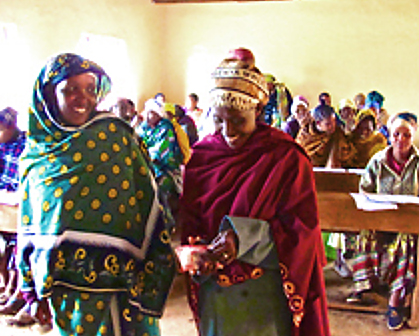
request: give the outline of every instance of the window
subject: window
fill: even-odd
[[[122,39],[109,36],[89,34],[90,33],[83,33],[80,38],[76,48],[76,53],[100,65],[110,77],[112,81],[112,88],[111,92],[101,105],[100,109],[108,109],[118,97],[125,97],[137,102],[137,87],[135,83],[135,77],[130,64],[126,42]]]

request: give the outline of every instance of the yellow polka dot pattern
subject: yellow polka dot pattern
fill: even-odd
[[[45,166],[43,166],[39,168],[39,175],[43,175],[45,172],[45,168],[46,170]]]
[[[82,131],[70,134],[73,139],[69,140],[69,132],[65,131],[46,134],[36,139],[40,142],[34,144],[38,151],[46,155],[41,159],[44,165],[35,166],[36,172],[29,169],[29,174],[41,176],[43,187],[48,193],[48,198],[42,198],[37,204],[37,209],[42,211],[49,223],[60,225],[60,219],[69,220],[74,231],[87,232],[90,226],[102,234],[116,233],[118,238],[137,243],[136,238],[142,239],[141,222],[147,220],[149,205],[154,196],[148,179],[149,172],[146,162],[140,157],[139,150],[126,130],[118,130],[119,120],[108,125],[99,121],[102,125],[95,130],[93,124]],[[112,250],[115,256],[105,268],[104,259],[110,255],[103,253],[105,248],[79,244],[85,250],[73,250],[70,241],[69,245],[64,244],[53,255],[52,265],[59,274],[75,274],[69,283],[80,288],[99,288],[105,284],[123,277],[128,280],[127,292],[131,299],[139,300],[142,292],[152,296],[158,291],[154,288],[147,288],[148,278],[153,279],[160,271],[160,264],[152,262],[147,263],[144,279],[140,282],[137,278],[141,263],[130,255],[133,259],[132,266],[128,267],[128,259],[124,251],[116,249]],[[91,325],[96,325],[95,335],[111,334],[111,330],[100,317],[109,307],[108,296],[103,300],[97,300],[96,293],[80,293],[79,301],[74,303],[74,308],[65,306],[69,299],[63,297],[62,313],[57,320],[61,327],[72,331],[67,335],[91,335]],[[130,306],[125,312],[123,316],[126,321],[151,325],[156,321],[145,317]],[[33,226],[36,217],[29,212],[22,215],[22,222]],[[50,288],[54,283],[62,280],[49,277],[44,282],[44,288]],[[33,194],[24,193],[24,200],[33,199]],[[165,262],[167,250],[160,259]],[[149,335],[143,331],[135,335]],[[102,253],[97,259],[99,249]],[[84,308],[89,306],[90,312]],[[150,332],[151,336],[158,334]]]

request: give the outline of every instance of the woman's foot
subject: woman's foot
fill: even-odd
[[[11,315],[15,315],[25,304],[26,303],[24,299],[20,290],[16,290],[7,302],[6,304],[2,305],[0,305],[0,314]]]
[[[6,324],[10,326],[23,327],[29,326],[34,324],[36,323],[36,319],[31,315],[31,306],[29,303],[25,303],[27,304],[22,308],[19,311],[16,315],[8,319],[6,319]]]

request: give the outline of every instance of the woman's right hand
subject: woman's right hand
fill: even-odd
[[[215,273],[217,269],[217,261],[213,253],[209,251],[202,251],[198,252],[195,252],[193,255],[194,265],[194,269],[190,271],[191,275],[207,275],[207,276]]]

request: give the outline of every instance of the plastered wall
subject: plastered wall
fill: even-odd
[[[262,71],[272,73],[281,81],[285,82],[293,94],[304,94],[314,106],[319,92],[330,91],[335,106],[341,98],[352,98],[356,93],[377,90],[386,97],[385,106],[391,114],[402,109],[419,113],[418,91],[419,87],[419,66],[417,58],[419,47],[419,2],[411,0],[304,0],[234,3],[174,4],[155,4],[148,0],[104,0],[100,1],[74,0],[21,0],[17,1],[0,1],[0,22],[13,22],[17,24],[22,45],[22,54],[19,59],[20,67],[16,71],[20,84],[10,85],[8,78],[2,78],[0,89],[6,96],[18,97],[22,107],[30,97],[33,81],[47,57],[60,51],[72,51],[82,32],[114,36],[126,41],[137,93],[136,101],[140,105],[157,91],[164,91],[171,102],[183,103],[185,95],[190,92],[197,92],[205,106],[210,74],[229,49],[240,46],[251,48],[256,56],[256,62]]]

